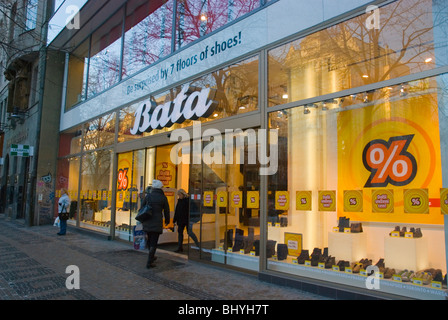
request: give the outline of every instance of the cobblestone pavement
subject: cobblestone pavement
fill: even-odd
[[[56,236],[58,229],[52,226],[26,227],[15,221],[10,221],[0,214],[0,300],[171,300],[188,301],[221,300],[257,300],[262,301],[285,300],[328,300],[327,298],[290,288],[262,282],[257,277],[189,260],[185,256],[158,249],[157,267],[149,270],[145,268],[147,252],[133,250],[132,244],[119,241],[110,241],[71,228],[65,237]],[[66,267],[74,264],[79,268],[80,278],[80,289],[67,290],[66,281],[71,274],[66,272]]]

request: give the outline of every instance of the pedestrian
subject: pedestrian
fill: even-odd
[[[66,234],[67,224],[68,214],[70,206],[71,201],[65,188],[61,188],[61,197],[59,198],[58,205],[58,214],[60,222],[60,229],[59,233],[56,234],[58,235],[64,235]]]
[[[188,234],[199,248],[199,243],[197,238],[192,229],[192,223],[190,226],[189,209],[189,199],[188,195],[184,189],[179,189],[177,193],[178,197],[178,201],[175,210],[174,218],[173,219],[173,223],[177,223],[178,229],[178,247],[174,252],[183,252],[183,232],[186,227],[187,234]]]
[[[146,267],[149,268],[155,267],[154,259],[159,237],[163,232],[163,218],[165,222],[165,226],[169,225],[170,221],[170,210],[168,201],[162,189],[163,185],[160,180],[153,180],[151,192],[146,195],[142,205],[143,207],[146,203],[150,203],[152,208],[152,214],[150,218],[143,222],[143,230],[147,233],[149,253]]]

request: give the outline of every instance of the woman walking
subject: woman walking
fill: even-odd
[[[66,234],[67,224],[68,214],[70,207],[70,199],[65,188],[61,188],[61,197],[59,198],[58,205],[58,214],[60,222],[60,229],[59,233],[56,234],[58,235],[64,235]]]
[[[157,247],[159,237],[163,232],[163,221],[164,219],[166,227],[170,222],[170,210],[168,201],[162,189],[163,185],[161,181],[157,180],[153,180],[151,192],[146,195],[142,205],[143,207],[146,203],[150,203],[152,207],[152,216],[147,220],[143,222],[143,230],[147,233],[149,253],[146,267],[150,268],[154,267],[154,258]]]
[[[177,193],[178,197],[178,201],[175,210],[174,218],[173,219],[173,223],[177,223],[178,227],[178,247],[174,252],[183,252],[183,233],[185,228],[187,229],[187,233],[193,240],[199,248],[199,243],[197,238],[195,234],[193,233],[192,228],[192,223],[190,226],[189,211],[189,200],[188,195],[185,190],[179,189]]]

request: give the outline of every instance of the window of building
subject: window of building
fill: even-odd
[[[126,17],[125,26],[125,33],[122,76],[124,78],[150,65],[171,52],[173,6],[174,0],[167,1],[153,1],[145,3],[136,8],[132,8],[134,1],[128,2],[127,12],[132,12]]]
[[[413,0],[409,1],[398,1],[381,8],[380,29],[368,29],[366,25],[368,14],[364,14],[274,49],[269,52],[269,105],[273,106],[299,100],[331,93],[400,77],[434,68],[436,62],[434,53],[433,14],[427,8],[432,6],[432,1],[427,0],[423,1]]]
[[[85,100],[86,96],[87,74],[89,57],[89,40],[83,42],[80,46],[71,53],[69,57],[68,68],[67,84],[66,95],[66,110],[70,110],[72,108],[77,104]]]
[[[102,92],[116,83],[120,80],[121,54],[121,44],[124,10],[122,9],[115,14],[104,24],[96,31],[92,35],[91,40],[89,66],[88,80],[87,99]]]
[[[446,94],[441,90],[437,90],[439,78],[427,78],[368,92],[270,113],[269,120],[270,127],[279,129],[279,153],[286,156],[279,160],[279,170],[276,175],[269,177],[268,244],[278,251],[279,245],[288,247],[288,254],[281,257],[268,256],[268,269],[314,278],[317,276],[312,267],[326,269],[330,272],[319,275],[319,279],[339,282],[343,274],[348,272],[361,276],[351,283],[365,288],[365,277],[361,277],[368,266],[376,267],[385,280],[392,281],[392,276],[412,271],[415,275],[406,274],[402,280],[413,287],[412,277],[420,278],[432,273],[424,285],[429,286],[435,274],[446,275],[444,231],[444,219],[436,199],[447,198],[441,194],[442,174],[438,104]],[[386,289],[388,283],[380,285]]]
[[[25,23],[26,27],[26,30],[31,30],[36,28],[37,18],[37,16],[38,0],[27,0],[26,11],[26,19]]]
[[[179,0],[177,5],[176,28],[176,48],[180,48],[216,30],[230,22],[260,7],[260,0],[227,0],[223,1],[219,0]]]

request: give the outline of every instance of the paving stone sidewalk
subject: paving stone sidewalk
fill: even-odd
[[[56,235],[58,228],[50,226],[27,227],[15,221],[10,221],[0,214],[0,300],[175,300],[190,301],[213,300],[261,300],[265,301],[280,300],[329,300],[324,297],[294,289],[263,282],[255,276],[241,273],[189,260],[183,255],[160,249],[157,253],[157,267],[149,270],[145,268],[147,252],[134,250],[131,243],[112,241],[70,228],[66,236],[61,237]],[[80,274],[80,289],[68,290],[65,282],[71,273],[66,273],[66,267],[72,265],[78,266]]]

